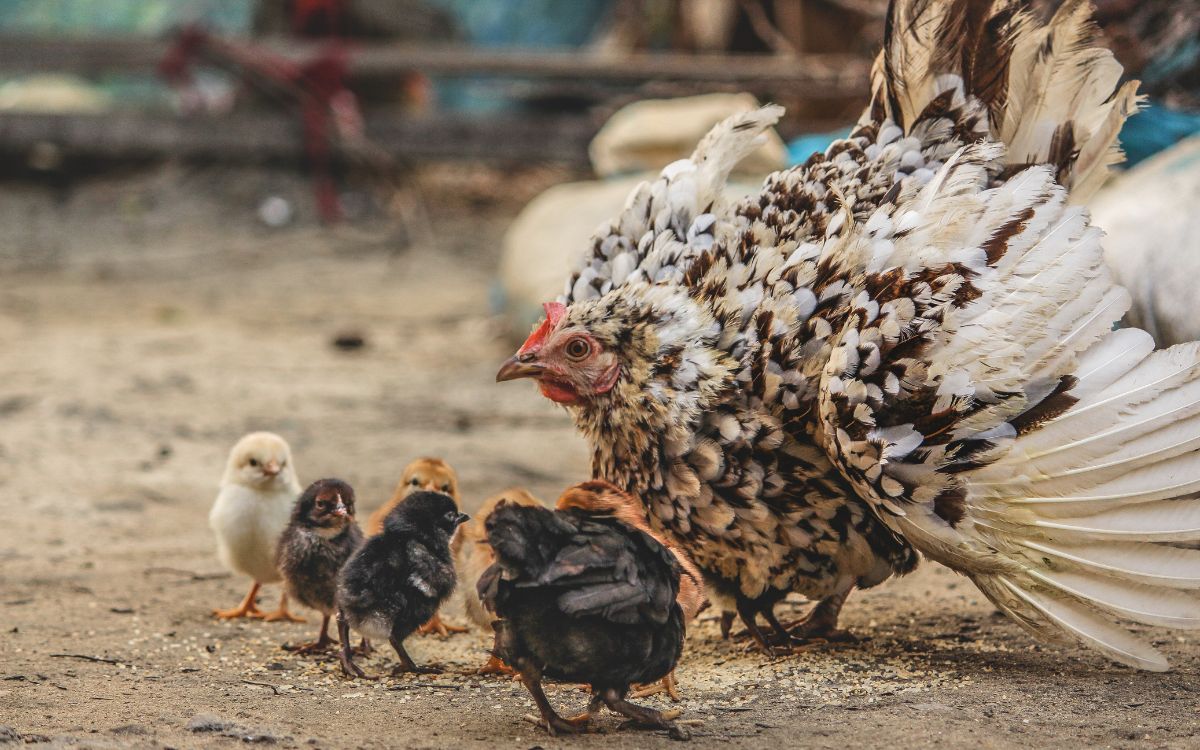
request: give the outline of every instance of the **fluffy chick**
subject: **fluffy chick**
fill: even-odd
[[[670,720],[674,717],[626,701],[631,684],[659,681],[673,669],[681,655],[685,629],[684,614],[677,600],[681,571],[674,554],[652,537],[609,514],[574,507],[558,511],[500,503],[486,523],[487,534],[497,559],[477,584],[482,601],[501,618],[495,623],[497,656],[517,670],[541,712],[543,725],[550,733],[583,731],[593,712],[602,704],[644,726],[667,729],[678,738],[687,734]],[[589,685],[593,695],[586,713],[574,719],[564,719],[555,712],[540,685],[543,677]]]
[[[495,562],[495,554],[487,539],[485,522],[500,502],[505,502],[519,506],[543,507],[543,503],[523,488],[510,488],[487,499],[471,520],[461,526],[451,541],[451,547],[459,580],[466,613],[470,619],[486,632],[491,632],[494,616],[486,610],[480,598],[476,585],[485,570]],[[479,669],[480,674],[511,673],[510,669],[493,653],[483,667]]]
[[[322,619],[317,640],[288,650],[298,653],[309,653],[322,651],[335,642],[328,634],[328,625],[336,607],[337,576],[341,568],[365,539],[355,519],[355,495],[351,486],[340,479],[328,478],[316,481],[305,490],[295,505],[289,525],[280,538],[276,557],[287,593],[302,604],[322,613]]]
[[[607,514],[649,535],[669,550],[680,567],[680,581],[677,601],[683,613],[685,624],[690,625],[707,604],[702,575],[690,558],[678,545],[651,531],[646,516],[644,507],[637,498],[604,481],[595,480],[571,487],[559,497],[556,505],[559,510],[574,508],[595,513]],[[664,692],[676,703],[680,700],[672,669],[659,683],[649,686],[635,686],[631,696],[641,698]]]
[[[384,520],[390,512],[394,508],[411,493],[419,490],[438,491],[453,497],[456,506],[461,507],[457,475],[453,468],[441,458],[424,457],[413,460],[406,466],[391,498],[369,516],[365,529],[367,536],[377,535],[383,530]]]
[[[342,669],[349,676],[367,677],[353,661],[349,641],[350,627],[371,639],[384,639],[390,642],[401,663],[394,672],[437,672],[432,668],[416,666],[404,648],[403,641],[432,616],[454,590],[456,577],[449,546],[451,535],[469,517],[459,511],[452,498],[440,492],[419,491],[409,495],[387,515],[381,533],[368,539],[346,564],[339,575],[337,599]]]
[[[251,588],[241,603],[233,609],[213,611],[214,616],[223,619],[251,617],[272,621],[305,622],[292,614],[287,609],[287,592],[282,593],[278,610],[264,613],[255,606],[261,584],[279,581],[280,577],[276,562],[277,542],[289,522],[293,505],[301,491],[287,442],[278,435],[267,432],[255,432],[246,435],[235,444],[229,455],[218,495],[209,515],[209,523],[216,536],[219,558],[228,569],[252,578]]]
[[[401,479],[389,500],[370,515],[367,525],[367,536],[374,536],[382,531],[385,518],[403,499],[413,492],[423,490],[442,492],[452,497],[457,507],[461,508],[461,500],[456,472],[449,464],[440,458],[422,457],[410,462],[404,469]],[[445,638],[451,633],[466,632],[466,628],[444,622],[436,612],[433,617],[417,631],[423,635],[436,633]]]

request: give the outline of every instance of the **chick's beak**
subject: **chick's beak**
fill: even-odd
[[[344,518],[349,516],[349,512],[345,505],[339,502],[332,514],[337,517]]]
[[[270,476],[275,476],[280,473],[281,468],[279,464],[273,460],[263,465],[262,470],[263,474]]]
[[[495,382],[502,382],[525,378],[538,378],[546,369],[544,365],[532,359],[530,355],[523,357],[518,354],[506,361],[497,373]]]
[[[456,520],[456,526],[460,525],[468,521],[470,517],[466,514],[460,512]]]

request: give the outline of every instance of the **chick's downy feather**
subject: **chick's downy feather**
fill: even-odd
[[[587,683],[597,692],[610,688],[624,691],[631,683],[656,681],[666,675],[680,658],[684,632],[683,614],[676,600],[679,586],[679,566],[670,552],[653,538],[608,515],[573,509],[555,512],[545,508],[502,504],[491,514],[486,527],[497,561],[478,582],[481,598],[499,617],[496,655],[518,670],[530,669],[558,680]]]
[[[293,504],[301,492],[288,444],[281,438],[271,433],[259,432],[246,435],[231,450],[216,500],[210,512],[209,521],[217,540],[219,557],[228,568],[262,583],[278,581],[280,577],[276,564],[277,543],[290,518]]]

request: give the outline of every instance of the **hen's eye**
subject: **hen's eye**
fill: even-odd
[[[249,465],[252,467],[256,467],[260,464],[256,458],[251,458],[249,461]]]
[[[565,352],[568,357],[574,360],[582,360],[591,354],[591,345],[586,339],[580,338],[576,338],[569,341],[566,346]]]

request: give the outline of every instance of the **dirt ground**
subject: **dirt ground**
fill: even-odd
[[[388,231],[259,228],[244,205],[262,187],[176,173],[136,184],[106,183],[67,195],[9,185],[0,193],[0,444],[0,740],[77,747],[229,747],[252,742],[284,747],[647,747],[670,743],[664,734],[618,731],[618,719],[605,715],[587,737],[551,738],[521,718],[534,710],[524,688],[506,679],[475,676],[488,641],[477,633],[409,641],[415,659],[444,664],[443,676],[348,682],[331,659],[296,658],[279,647],[311,636],[313,625],[214,622],[210,609],[237,603],[247,584],[222,572],[206,519],[229,446],[246,430],[274,429],[291,441],[302,481],[337,474],[356,485],[363,513],[385,500],[406,461],[420,454],[443,455],[459,469],[468,512],[489,493],[518,483],[547,498],[587,475],[586,453],[565,415],[526,385],[493,383],[496,366],[511,350],[488,303],[500,237],[518,202],[461,204],[435,212],[432,238],[400,253]],[[1176,665],[1167,675],[1137,673],[1081,651],[1040,647],[986,603],[968,582],[932,564],[914,574],[851,598],[843,621],[865,639],[860,644],[811,648],[793,657],[771,660],[719,639],[711,613],[693,630],[679,673],[683,714],[697,747],[1200,747],[1200,647],[1194,638],[1150,631]],[[585,695],[566,685],[549,693],[565,710],[583,706]],[[347,330],[364,335],[364,349],[341,353],[329,342]],[[362,663],[372,673],[385,674],[393,658],[383,653]]]

